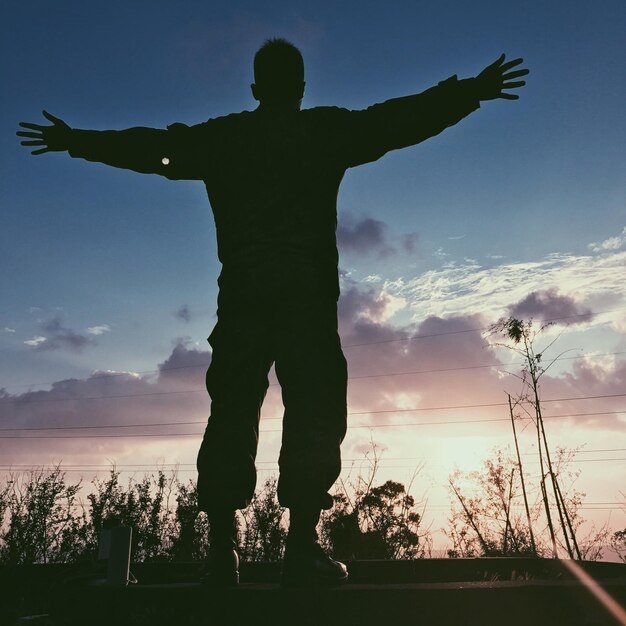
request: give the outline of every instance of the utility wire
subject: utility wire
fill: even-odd
[[[95,469],[89,466],[82,467],[68,466],[68,470],[63,467],[58,468],[63,472],[66,471],[87,471],[104,472],[115,471],[132,472],[147,471],[151,469],[159,469],[159,467],[150,466],[133,468],[128,468],[122,467]],[[569,463],[588,462],[626,461],[626,457],[620,457],[620,458],[572,460]],[[415,464],[389,465],[383,465],[379,464],[377,469],[415,469]],[[256,471],[278,471],[280,466],[274,461],[274,466],[270,467],[256,468]],[[41,466],[20,466],[18,471],[36,470],[43,469]],[[5,472],[18,466],[6,465],[0,465],[0,470]],[[176,470],[183,472],[197,472],[195,468],[181,469]],[[355,469],[353,465],[342,465],[342,470]],[[527,464],[535,464],[540,463],[537,461],[528,461]],[[619,504],[626,505],[621,503],[616,503]],[[523,496],[519,495],[518,498]]]
[[[206,394],[206,389],[176,390],[127,394],[115,394],[107,396],[83,396],[68,398],[51,398],[28,400],[22,400],[18,399],[1,401],[0,406],[16,404],[22,405],[27,404],[37,404],[51,402],[84,401],[125,398],[159,396],[177,394],[175,395],[205,392]],[[542,402],[554,402],[570,400],[587,399],[593,399],[626,396],[626,394],[607,394],[601,395],[572,398],[561,398],[549,400],[542,400]],[[501,406],[508,406],[508,403],[492,403],[490,404],[462,405],[451,407],[440,407],[443,408],[475,408]],[[395,412],[403,411],[422,410],[434,410],[436,409],[417,408],[415,409],[401,409],[395,410]],[[365,411],[364,413],[379,413],[394,412],[394,411]]]
[[[354,380],[374,378],[385,377],[391,377],[409,375],[432,373],[440,373],[479,369],[490,368],[499,368],[526,365],[522,362],[514,363],[496,363],[481,365],[425,370],[415,370],[403,372],[398,372],[386,374],[379,374],[363,375],[348,377],[348,380]],[[554,361],[576,360],[579,359],[626,354],[626,351],[608,353],[593,355],[581,355],[573,357],[558,357]],[[274,386],[280,383],[273,383]]]
[[[122,428],[150,427],[157,426],[178,426],[187,425],[206,424],[208,420],[193,420],[193,421],[145,423],[100,425],[63,426],[43,427],[34,427],[0,428],[0,432],[16,432],[70,430],[97,429]],[[575,413],[543,416],[547,418],[580,417],[590,416],[609,415],[626,413],[626,408],[625,410],[582,413]],[[478,423],[496,421],[511,421],[508,419],[502,418],[492,419],[464,420],[429,422],[420,422],[421,425],[453,424],[464,423]],[[265,417],[261,419],[261,422],[280,419],[283,417]],[[400,426],[406,424],[384,424],[379,427],[392,426]],[[364,425],[361,427],[370,427],[373,425]],[[265,430],[261,432],[270,432]]]
[[[90,463],[62,465],[63,468],[92,468],[96,467],[107,468],[150,468],[154,469],[165,468],[196,467],[196,463],[136,463],[138,464],[126,463],[119,464],[113,463],[104,464]],[[380,458],[376,460],[371,457],[360,457],[356,458],[343,458],[342,461],[347,462],[372,462],[410,460],[425,460],[425,457],[388,457]],[[587,453],[610,452],[615,452],[626,451],[626,448],[614,448],[612,449],[597,449],[577,450],[577,454]],[[8,466],[14,467],[35,468],[41,466],[34,466],[31,464],[0,464],[0,468]],[[262,460],[256,459],[255,464],[275,464],[277,460]],[[533,456],[537,454],[536,452],[524,452],[521,456]],[[56,465],[54,462],[50,465]]]
[[[508,363],[495,363],[470,366],[464,366],[449,368],[442,368],[423,370],[414,370],[403,372],[397,372],[355,376],[349,376],[347,380],[353,380],[382,377],[389,377],[418,374],[436,373],[440,373],[497,367],[523,366],[526,362],[512,362]],[[148,370],[133,372],[131,374],[145,374],[166,372],[187,369],[203,368],[210,365],[210,361],[203,363],[190,365],[167,367],[154,370]],[[595,354],[586,354],[570,357],[559,357],[554,360],[559,361],[575,360],[587,358],[597,358],[607,356],[613,356],[626,354],[626,350],[616,352]],[[132,372],[112,372],[113,373],[101,374],[95,378],[89,379],[80,379],[84,381],[89,380],[93,381],[124,376]],[[11,385],[3,387],[6,389],[50,385],[60,381],[49,381],[51,382],[31,383],[20,385]],[[268,386],[276,386],[281,383],[275,382]],[[37,393],[35,392],[24,392],[27,393]]]
[[[197,433],[151,433],[129,434],[83,435],[65,435],[8,436],[2,435],[0,439],[72,439],[103,438],[146,437],[181,437],[190,436],[195,437],[204,434],[199,432]],[[468,420],[457,420],[430,422],[379,424],[371,424],[348,426],[346,430],[360,429],[389,428],[423,426],[496,422],[509,422],[510,418],[489,418],[491,419]],[[620,414],[625,413],[626,409],[621,411],[590,413],[543,416],[544,419],[555,419],[576,416],[590,416]],[[259,432],[266,433],[282,432],[282,429],[264,429]],[[92,427],[64,427],[60,430],[87,428]],[[45,429],[31,429],[33,430],[49,430]],[[21,429],[6,429],[10,430],[23,430]],[[192,422],[196,423],[207,423],[205,422]],[[123,426],[111,426],[116,428]],[[181,422],[176,424],[186,424]]]

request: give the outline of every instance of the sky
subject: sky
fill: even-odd
[[[217,262],[214,224],[202,182],[166,180],[54,154],[32,157],[14,135],[19,121],[41,122],[44,108],[76,128],[108,129],[196,122],[257,106],[250,93],[253,54],[267,37],[286,37],[303,51],[307,84],[303,107],[334,105],[355,109],[423,90],[452,75],[473,77],[503,52],[510,58],[521,56],[531,72],[519,101],[486,101],[477,112],[435,138],[347,172],[340,191],[338,239],[342,277],[340,331],[350,371],[348,435],[342,447],[346,474],[368,470],[364,456],[375,444],[382,455],[380,477],[408,481],[417,466],[414,494],[427,500],[434,530],[445,524],[448,473],[475,470],[494,447],[512,445],[510,423],[476,421],[508,418],[505,406],[439,409],[501,403],[520,388],[514,370],[519,359],[480,330],[509,315],[559,321],[538,338],[539,347],[557,339],[545,358],[567,351],[542,379],[544,399],[581,398],[548,403],[549,431],[552,446],[582,447],[572,467],[580,473],[573,488],[586,492],[586,517],[619,528],[626,526],[623,487],[626,474],[626,396],[626,323],[625,82],[623,69],[626,5],[620,0],[501,3],[493,1],[355,2],[258,2],[66,1],[54,4],[28,0],[5,7],[2,24],[0,187],[0,417],[2,429],[143,424],[139,427],[69,430],[13,430],[0,433],[2,468],[59,462],[76,465],[179,463],[190,478],[209,406],[202,379],[211,354],[206,340],[215,322]],[[260,477],[273,470],[278,453],[281,409],[279,388],[272,386],[264,406],[259,461]],[[527,431],[522,450],[531,456],[534,442]]]

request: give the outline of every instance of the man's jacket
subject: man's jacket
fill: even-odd
[[[69,153],[73,156],[143,173],[156,173],[173,180],[186,179],[203,180],[206,186],[216,225],[219,258],[223,266],[219,281],[221,291],[234,296],[255,291],[295,291],[297,282],[304,295],[338,297],[338,255],[336,241],[337,210],[336,205],[339,186],[346,169],[377,160],[389,151],[417,144],[453,125],[480,106],[472,88],[473,79],[459,81],[453,76],[420,94],[393,99],[362,110],[327,107],[285,111],[260,108],[212,119],[193,126],[176,123],[164,130],[138,127],[119,131],[72,130]]]

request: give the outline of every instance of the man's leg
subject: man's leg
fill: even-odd
[[[347,576],[345,567],[325,556],[317,544],[316,528],[321,510],[331,508],[333,501],[328,492],[341,472],[340,445],[346,433],[346,406],[347,370],[337,331],[336,302],[328,301],[291,306],[281,313],[282,324],[278,334],[276,361],[276,372],[281,385],[285,409],[278,490],[279,502],[290,509],[290,527],[286,550],[284,571],[287,584],[332,583],[342,582]]]
[[[241,314],[220,318],[209,340],[213,350],[211,364],[206,375],[207,389],[211,397],[211,413],[197,459],[198,479],[198,509],[206,512],[209,520],[212,548],[209,557],[209,569],[222,570],[224,582],[228,582],[232,577],[229,571],[237,567],[235,545],[236,539],[235,510],[247,507],[253,496],[256,483],[255,459],[257,448],[260,410],[268,385],[267,375],[272,363],[266,326]]]

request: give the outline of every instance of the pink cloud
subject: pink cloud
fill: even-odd
[[[572,297],[559,292],[558,288],[552,287],[548,289],[533,291],[520,301],[509,307],[509,314],[519,319],[559,320],[557,323],[565,325],[578,324],[590,321],[594,316],[590,309],[583,306]]]
[[[479,366],[520,360],[512,353],[509,359],[496,350],[485,334],[475,330],[486,326],[481,315],[458,315],[447,318],[431,316],[416,324],[397,326],[380,318],[386,296],[382,286],[364,288],[346,278],[339,319],[342,339],[349,365],[349,411],[367,413],[349,418],[351,427],[361,424],[380,425],[402,420],[416,422],[444,420],[508,418],[506,407],[394,413],[394,409],[467,405],[506,401],[505,390],[516,393],[520,381],[504,374],[505,367],[495,368]],[[141,427],[107,431],[102,429],[70,431],[4,431],[3,435],[66,434],[135,434],[197,432],[197,437],[171,439],[167,445],[196,449],[211,406],[203,384],[211,353],[179,339],[153,376],[140,376],[134,373],[95,372],[88,378],[57,381],[50,389],[13,395],[0,391],[1,428],[21,428],[137,424]],[[46,463],[53,459],[88,459],[134,455],[144,446],[166,440],[136,437],[131,438],[67,440],[51,439],[20,441],[0,438],[0,453],[4,463]],[[543,376],[541,392],[545,399],[617,394],[626,389],[626,363],[620,362],[599,364],[591,360],[579,360],[565,374]],[[624,406],[624,398],[605,398],[546,404],[546,414],[560,414],[615,411]],[[562,419],[580,428],[614,430],[624,426],[616,414]],[[281,416],[280,387],[272,386],[267,396],[263,411],[264,418]],[[366,431],[350,431],[350,445],[362,446],[369,437]],[[505,436],[510,426],[504,422],[473,429],[472,433],[500,430]],[[469,427],[453,426],[445,434],[459,437],[469,432]],[[148,424],[198,421],[198,425],[153,427]],[[263,429],[278,429],[279,420],[264,422]],[[267,433],[261,441],[278,443]]]

